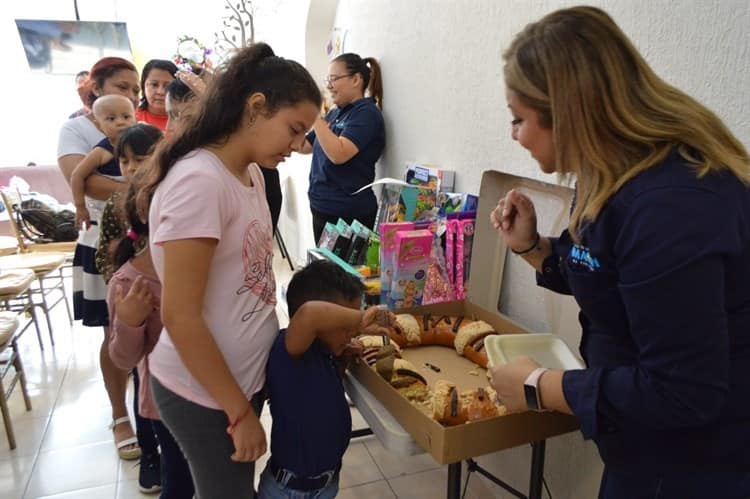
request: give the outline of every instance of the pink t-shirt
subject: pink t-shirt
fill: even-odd
[[[266,201],[263,178],[258,166],[253,164],[248,167],[254,186],[244,186],[213,153],[200,148],[181,158],[171,169],[155,192],[150,211],[150,240],[153,262],[159,278],[163,281],[164,265],[162,243],[174,240],[197,238],[211,238],[219,240],[211,262],[203,307],[203,317],[229,368],[248,400],[263,387],[265,380],[265,367],[272,344],[279,331],[275,308],[275,283],[272,267],[272,229],[269,209]],[[191,401],[206,407],[220,409],[215,401],[188,371],[179,356],[166,329],[149,357],[151,372],[166,388]]]

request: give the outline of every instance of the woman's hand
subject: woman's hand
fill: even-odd
[[[517,252],[526,250],[534,245],[537,233],[537,222],[535,210],[533,203],[529,197],[513,189],[503,198],[499,200],[497,206],[490,215],[490,220],[494,228],[500,232],[507,247]]]
[[[154,309],[154,304],[155,300],[147,285],[142,278],[142,276],[137,276],[125,297],[124,298],[122,288],[119,284],[115,291],[115,313],[118,320],[130,327],[137,327],[143,324],[147,317],[151,314]]]
[[[254,411],[250,408],[250,412],[244,417],[233,427],[228,428],[227,431],[231,437],[236,451],[231,455],[231,459],[236,462],[251,462],[255,461],[265,454],[267,449],[266,444],[266,437],[264,429]]]
[[[506,365],[496,366],[492,367],[488,372],[490,376],[490,384],[496,391],[501,403],[505,405],[509,412],[522,412],[528,410],[524,388],[524,383],[528,377],[539,365],[534,361],[527,357],[521,357],[516,360]]]

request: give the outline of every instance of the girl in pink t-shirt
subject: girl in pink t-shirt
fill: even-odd
[[[153,397],[163,421],[178,441],[190,465],[198,497],[253,498],[254,461],[266,452],[265,433],[259,421],[267,357],[279,329],[275,313],[275,283],[271,267],[272,249],[271,219],[265,197],[263,178],[257,163],[272,168],[301,146],[320,109],[321,97],[316,83],[300,64],[275,56],[269,46],[261,43],[239,51],[213,82],[178,136],[171,137],[155,155],[150,177],[138,193],[139,211],[149,216],[151,251],[155,269],[162,284],[161,314],[165,328],[150,356]]]

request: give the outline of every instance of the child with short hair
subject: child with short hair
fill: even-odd
[[[360,311],[364,289],[361,280],[329,261],[315,261],[295,274],[288,287],[287,298],[290,321],[289,328],[281,331],[272,348],[267,367],[267,388],[272,416],[271,455],[260,481],[258,494],[261,499],[285,497],[293,493],[296,498],[331,498],[336,496],[342,459],[351,437],[351,416],[341,380],[341,365],[353,356],[360,354],[362,347],[353,337],[362,332],[373,334],[388,334],[387,326],[395,322],[393,314],[377,307]]]
[[[85,181],[88,176],[95,172],[113,179],[122,180],[119,164],[114,155],[114,147],[122,131],[131,126],[136,124],[135,111],[132,102],[122,95],[111,94],[97,98],[92,107],[94,121],[106,137],[98,143],[88,155],[76,166],[71,175],[71,186],[76,212],[76,225],[82,230],[91,224],[91,215],[87,206],[85,194]]]

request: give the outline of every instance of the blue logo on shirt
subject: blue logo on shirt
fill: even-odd
[[[594,271],[600,268],[601,265],[597,258],[592,256],[588,248],[578,245],[574,245],[570,251],[570,256],[571,264],[574,266],[584,267],[590,271]]]

